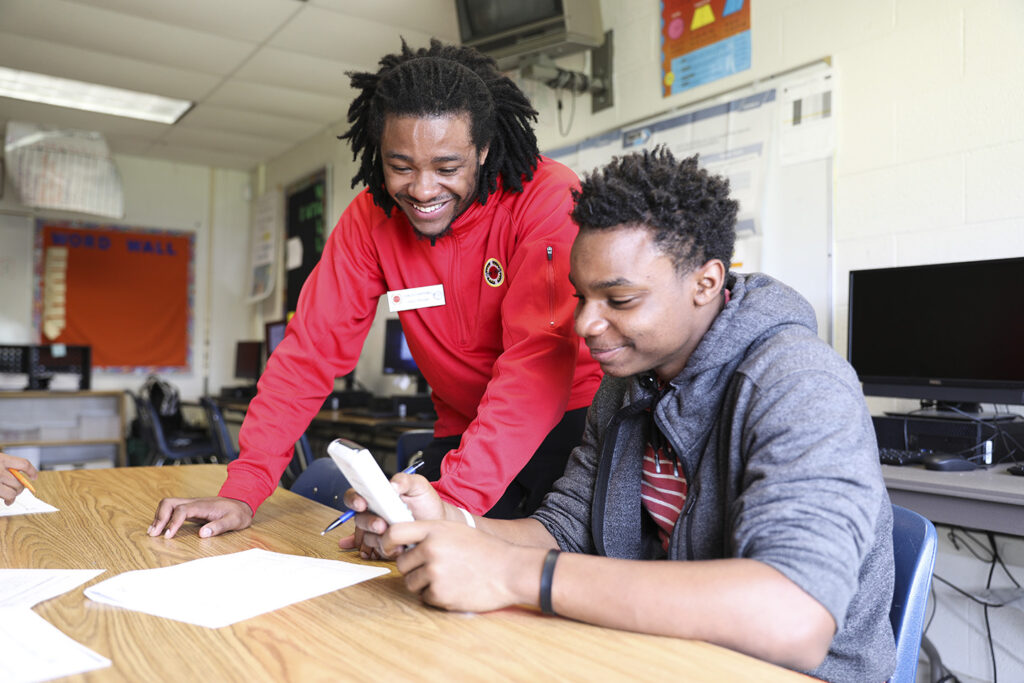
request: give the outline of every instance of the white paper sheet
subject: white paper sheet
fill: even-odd
[[[389,569],[345,562],[277,553],[258,549],[195,560],[164,568],[126,572],[87,588],[84,595],[95,601],[211,628],[219,628],[304,600],[328,593],[388,573]]]
[[[50,512],[56,512],[60,510],[40,500],[27,489],[24,489],[15,499],[12,505],[8,506],[4,501],[0,500],[0,517],[26,514]]]
[[[75,641],[28,608],[9,607],[0,609],[0,678],[6,683],[33,683],[90,671],[111,666],[111,661]]]
[[[0,608],[15,607],[30,608],[39,603],[67,592],[88,581],[105,571],[104,569],[93,570],[69,569],[0,569]]]

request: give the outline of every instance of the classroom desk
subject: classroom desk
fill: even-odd
[[[1020,536],[1024,534],[1024,477],[1010,475],[1007,471],[1008,464],[965,472],[948,472],[927,470],[920,466],[882,466],[883,475],[892,502],[915,511],[936,523],[961,526]]]
[[[68,679],[79,681],[201,680],[216,681],[413,680],[532,680],[653,679],[683,676],[690,681],[750,680],[765,681],[810,680],[804,676],[707,643],[622,632],[546,616],[523,607],[476,615],[451,613],[424,606],[405,589],[399,574],[391,574],[219,629],[209,629],[92,602],[83,597],[83,586],[34,607],[35,611],[72,638],[113,661],[111,667]],[[280,488],[259,510],[252,528],[209,539],[199,539],[194,525],[186,525],[175,539],[151,538],[145,533],[159,499],[168,496],[201,496],[214,494],[225,476],[222,465],[186,465],[160,467],[42,472],[35,486],[41,499],[61,509],[56,513],[0,518],[0,566],[32,568],[106,568],[87,586],[128,570],[161,567],[199,558],[257,547],[279,552],[359,562],[358,556],[338,550],[336,540],[352,523],[323,538],[318,533],[338,512]],[[210,576],[209,581],[231,581],[227,576]]]

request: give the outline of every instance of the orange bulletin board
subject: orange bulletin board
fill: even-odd
[[[193,267],[194,233],[38,220],[36,226],[35,324],[41,344],[61,343],[92,346],[92,366],[115,370],[180,370],[190,368],[194,274]]]

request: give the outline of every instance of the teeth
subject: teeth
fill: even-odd
[[[432,213],[437,211],[443,207],[445,203],[427,206],[417,204],[413,204],[414,208],[421,212],[428,213]]]

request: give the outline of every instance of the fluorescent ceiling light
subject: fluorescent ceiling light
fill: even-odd
[[[0,67],[0,96],[47,104],[170,124],[176,123],[194,102],[173,99],[155,95]]]

